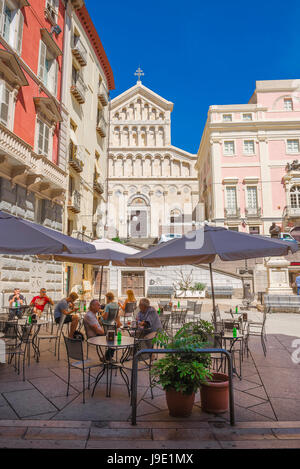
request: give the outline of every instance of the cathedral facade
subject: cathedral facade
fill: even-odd
[[[108,237],[118,236],[122,239],[153,241],[172,233],[180,234],[193,230],[200,219],[198,207],[198,190],[197,173],[195,169],[196,156],[190,153],[175,147],[171,143],[171,113],[173,109],[173,103],[164,99],[146,87],[138,80],[137,84],[112,100],[110,115],[110,129],[108,183]]]

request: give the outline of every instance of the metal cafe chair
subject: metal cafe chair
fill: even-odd
[[[113,307],[110,306],[107,319],[105,320],[101,318],[101,322],[104,328],[105,334],[107,333],[107,330],[112,329],[117,330],[116,320],[118,316],[119,310],[119,306]]]
[[[137,306],[136,303],[137,302],[128,302],[127,304],[126,302],[125,309],[123,319],[123,325],[125,325],[125,321],[126,317],[133,317]]]
[[[185,323],[187,314],[187,309],[186,309],[179,311],[175,311],[171,313],[171,333],[173,337],[175,331],[176,334],[176,331],[180,329]]]
[[[247,352],[247,358],[249,355],[249,346],[248,348],[249,341],[249,337],[260,337],[261,339],[261,343],[264,355],[265,357],[267,353],[266,342],[267,338],[265,330],[266,321],[267,319],[267,315],[270,314],[271,308],[272,307],[264,308],[263,319],[261,322],[257,321],[248,321],[247,325],[247,329],[245,341],[245,345]]]
[[[17,340],[14,346],[10,345],[8,349],[8,353],[10,357],[10,363],[13,357],[15,357],[15,369],[20,375],[20,365],[21,357],[23,357],[22,363],[23,377],[23,381],[25,381],[25,366],[26,356],[29,364],[30,356],[30,339],[32,328],[32,324],[23,326],[21,328],[21,332],[19,333],[17,324],[14,325],[17,337]]]
[[[88,389],[90,389],[90,373],[92,368],[100,367],[102,366],[98,361],[94,361],[84,358],[83,347],[82,340],[68,338],[63,334],[64,339],[66,348],[68,364],[68,378],[67,391],[66,396],[69,396],[70,378],[71,368],[78,369],[82,371],[82,380],[83,388],[82,386],[83,394],[83,403],[85,403],[85,372],[88,372]],[[74,362],[70,361],[72,360],[77,360]]]
[[[50,340],[55,340],[55,344],[54,355],[55,357],[57,352],[58,361],[60,358],[60,344],[62,331],[66,317],[66,315],[65,314],[61,314],[60,321],[57,327],[56,334],[38,334],[37,339],[38,359],[40,355],[40,341],[43,340],[47,340],[52,341]]]

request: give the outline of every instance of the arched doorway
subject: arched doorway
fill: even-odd
[[[136,195],[131,198],[128,205],[129,222],[129,236],[132,238],[148,238],[149,222],[149,209],[150,207],[149,202],[145,196],[140,195]]]

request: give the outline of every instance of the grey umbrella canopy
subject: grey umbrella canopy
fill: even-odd
[[[83,264],[103,266],[107,266],[111,263],[116,266],[126,266],[125,258],[129,255],[124,253],[115,251],[112,249],[99,249],[91,253],[83,254],[58,254],[51,257],[56,261]]]
[[[63,234],[59,232],[20,218],[11,215],[0,210],[0,254],[27,254],[31,255],[44,254],[57,254],[65,252],[77,254],[90,253],[95,252],[95,248],[92,244],[84,242]]]
[[[215,303],[212,273],[212,263],[218,255],[222,261],[233,261],[245,259],[265,257],[282,256],[286,255],[290,252],[295,253],[298,249],[297,244],[270,238],[232,231],[222,227],[217,227],[206,225],[201,229],[196,230],[184,236],[159,245],[129,257],[125,260],[128,266],[148,266],[157,267],[167,265],[177,265],[209,263],[210,269],[212,288],[213,308],[215,313]]]

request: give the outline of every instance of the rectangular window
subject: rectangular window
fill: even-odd
[[[235,151],[235,148],[234,141],[225,141],[224,144],[224,154],[227,155],[234,155]]]
[[[250,226],[249,229],[249,234],[259,235],[260,234],[260,230],[259,226]]]
[[[232,120],[232,114],[223,114],[223,122],[231,122]]]
[[[257,188],[253,186],[254,187],[247,187],[247,205],[248,211],[251,210],[257,210]]]
[[[57,95],[57,87],[58,67],[58,63],[49,50],[44,42],[40,41],[39,63],[38,70],[38,75],[39,77],[52,94]]]
[[[284,110],[288,111],[292,111],[293,109],[293,103],[291,98],[288,98],[284,99]]]
[[[8,126],[9,122],[9,116],[10,96],[10,92],[4,82],[0,83],[0,122],[6,126]]]
[[[299,153],[299,140],[297,139],[290,139],[292,140],[287,140],[287,153]]]
[[[243,143],[243,150],[244,154],[254,154],[255,152],[255,147],[254,140],[245,140]]]
[[[226,205],[227,213],[232,215],[236,214],[237,208],[237,202],[236,187],[226,187]]]
[[[244,113],[242,116],[242,120],[245,121],[252,121],[252,114],[250,113]]]
[[[0,33],[8,44],[20,55],[21,54],[22,42],[23,30],[24,18],[22,13],[17,2],[12,0],[11,1],[5,0],[0,0]]]
[[[38,154],[41,154],[47,157],[51,156],[50,155],[50,128],[46,123],[39,119],[37,119],[37,150]]]
[[[46,12],[48,19],[49,17],[50,22],[56,24],[57,22],[58,3],[57,0],[46,0],[46,9],[45,14]]]

